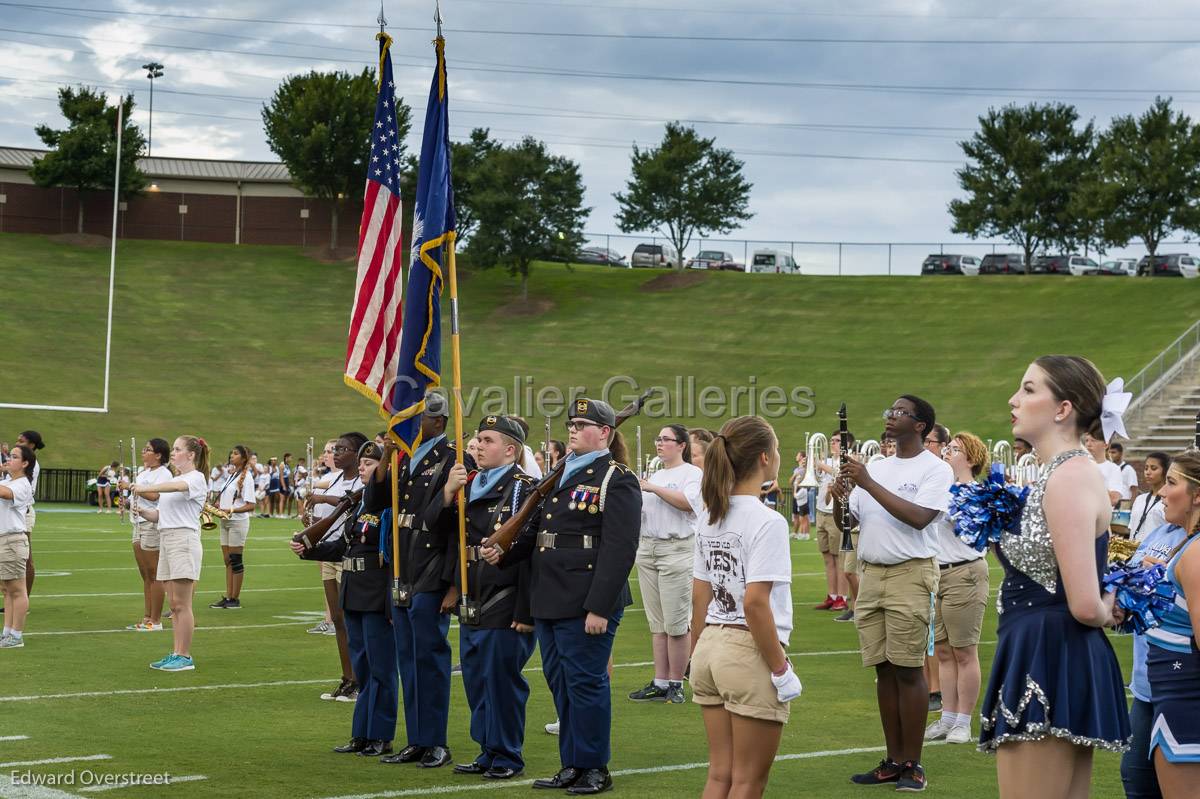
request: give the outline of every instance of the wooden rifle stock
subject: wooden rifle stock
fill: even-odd
[[[364,491],[361,489],[343,497],[328,516],[321,519],[293,536],[293,540],[304,544],[307,550],[313,548],[329,531],[336,522],[347,512],[361,501]]]
[[[508,552],[517,537],[544,500],[554,489],[560,480],[566,465],[565,456],[547,476],[540,481],[515,514],[502,525],[486,542],[503,552]],[[653,392],[648,390],[636,400],[630,403],[617,414],[614,429],[619,427],[628,419],[638,414]]]

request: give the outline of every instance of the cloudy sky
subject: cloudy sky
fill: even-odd
[[[990,2],[917,0],[851,0],[816,2],[685,0],[443,0],[455,138],[483,125],[504,141],[532,134],[582,165],[593,232],[615,232],[613,195],[628,176],[630,145],[656,143],[667,119],[684,119],[740,156],[753,186],[753,219],[731,236],[759,241],[940,241],[952,239],[945,205],[956,193],[957,141],[970,134],[980,113],[1007,102],[1066,100],[1102,127],[1114,115],[1141,112],[1157,94],[1172,95],[1181,109],[1199,115],[1200,89],[1193,76],[1200,58],[1200,9],[1192,2],[1161,0],[1142,13],[1132,3],[1103,0]],[[80,83],[136,91],[138,124],[147,123],[148,82],[139,66],[153,58],[166,66],[156,86],[153,140],[155,155],[271,160],[258,112],[283,76],[312,69],[360,69],[372,61],[378,3],[370,0],[201,0],[189,4],[127,0],[33,0],[23,3],[0,2],[0,145],[39,147],[34,125],[61,123],[53,98],[59,84]],[[419,131],[431,72],[433,0],[386,0],[398,92],[414,107],[414,131]]]

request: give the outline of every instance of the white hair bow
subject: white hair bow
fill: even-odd
[[[1115,434],[1128,438],[1123,419],[1123,415],[1132,400],[1132,393],[1124,391],[1124,382],[1122,378],[1116,378],[1108,386],[1102,402],[1101,422],[1104,436],[1106,443],[1111,441]]]

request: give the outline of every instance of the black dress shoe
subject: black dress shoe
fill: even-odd
[[[413,745],[407,745],[398,753],[380,758],[380,762],[391,764],[402,764],[418,762],[425,754],[427,748]]]
[[[474,775],[483,775],[488,769],[475,761],[470,763],[458,764],[453,767],[453,772],[457,774]]]
[[[392,750],[391,741],[374,740],[369,742],[367,746],[357,754],[366,757],[376,757],[390,753]]]
[[[483,776],[488,779],[504,780],[511,779],[522,774],[522,771],[506,767],[495,766],[485,771]]]
[[[571,787],[581,778],[582,771],[573,767],[565,767],[558,772],[554,777],[538,779],[532,783],[532,788],[543,789],[562,789]]]
[[[368,739],[355,737],[351,739],[348,743],[334,748],[333,751],[337,753],[355,753],[360,752],[367,747],[370,742]]]
[[[426,768],[437,768],[452,762],[451,752],[448,748],[441,746],[434,746],[427,749],[420,761],[420,766]]]
[[[584,795],[597,794],[611,789],[613,785],[611,777],[606,769],[584,769],[579,778],[566,792],[572,795]]]

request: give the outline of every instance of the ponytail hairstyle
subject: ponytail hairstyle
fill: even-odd
[[[730,497],[737,482],[750,475],[760,462],[760,456],[764,453],[773,453],[777,440],[774,430],[768,422],[757,416],[743,416],[731,420],[724,425],[709,446],[705,454],[701,493],[704,504],[708,511],[708,523],[714,526],[727,516],[730,508]]]
[[[159,457],[159,466],[167,466],[170,461],[170,445],[165,439],[159,438],[152,438],[147,442],[147,446]]]
[[[614,429],[611,435],[609,443],[609,448],[612,459],[628,467],[629,465],[627,447],[623,436],[618,430]]]
[[[20,436],[24,438],[29,443],[33,450],[41,450],[45,445],[42,436],[38,431],[32,430],[27,430],[20,433]]]
[[[18,444],[10,448],[10,458],[12,452],[20,450],[20,456],[25,464],[23,471],[23,476],[32,482],[34,471],[37,465],[36,450],[35,446],[31,445],[22,445]]]
[[[1106,443],[1101,420],[1102,404],[1107,388],[1103,375],[1091,361],[1080,356],[1058,355],[1044,355],[1033,361],[1045,374],[1048,387],[1056,400],[1070,402],[1075,412],[1075,425],[1080,436],[1086,434]]]
[[[195,467],[207,479],[210,469],[210,451],[208,446],[203,438],[187,435],[183,435],[179,438],[184,442],[185,448],[193,454]]]
[[[670,424],[664,426],[671,430],[675,436],[677,441],[683,444],[683,451],[682,456],[684,463],[692,464],[692,454],[690,436],[687,428],[679,424]]]
[[[236,451],[242,460],[241,472],[247,471],[250,467],[250,452],[246,446],[238,444],[231,448],[232,451]]]

